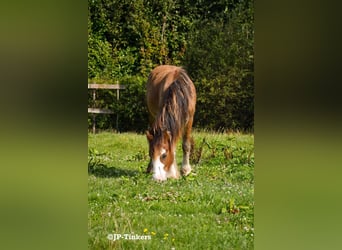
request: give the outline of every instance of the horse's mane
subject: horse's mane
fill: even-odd
[[[181,68],[178,73],[178,74],[174,80],[166,90],[163,97],[163,103],[162,108],[157,115],[156,119],[151,129],[154,134],[159,134],[166,130],[170,131],[172,140],[179,138],[182,129],[189,119],[189,115],[188,110],[191,97],[192,99],[191,81],[187,74],[185,70]]]

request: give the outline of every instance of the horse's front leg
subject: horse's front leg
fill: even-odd
[[[176,152],[175,150],[177,149],[174,149],[173,161],[172,165],[171,165],[167,175],[168,178],[173,178],[178,179],[180,177],[178,168],[177,167],[176,156]]]
[[[182,175],[186,176],[190,173],[192,169],[191,167],[189,157],[190,159],[191,145],[191,136],[190,138],[191,130],[191,124],[189,124],[187,128],[186,127],[185,132],[183,136],[182,148],[183,150],[183,158],[181,171]]]

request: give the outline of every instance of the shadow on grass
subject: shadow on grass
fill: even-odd
[[[90,174],[94,175],[98,177],[109,178],[115,178],[123,176],[134,176],[138,174],[140,172],[135,170],[130,170],[114,167],[109,167],[103,164],[97,165],[96,166],[90,165],[88,163],[88,174]]]

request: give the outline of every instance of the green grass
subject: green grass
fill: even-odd
[[[236,134],[223,134],[204,132],[193,132],[196,145],[192,158],[193,172],[188,176],[176,180],[170,179],[165,182],[159,183],[152,180],[152,176],[144,173],[148,162],[148,146],[145,136],[131,133],[116,134],[112,133],[88,134],[89,151],[88,158],[89,183],[88,200],[89,205],[88,222],[88,239],[89,249],[197,249],[253,249],[254,227],[253,221],[254,199],[254,135]],[[146,240],[130,240],[122,239],[114,241],[107,238],[108,234],[130,234],[145,235],[151,238]],[[182,157],[181,142],[177,149],[177,162],[180,167]]]

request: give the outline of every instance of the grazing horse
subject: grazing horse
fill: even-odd
[[[196,103],[196,91],[193,83],[183,68],[169,65],[161,65],[152,70],[149,76],[147,84],[147,104],[150,115],[149,128],[146,134],[149,146],[149,151],[150,161],[147,170],[150,174],[152,171],[154,180],[163,181],[169,178],[179,178],[180,174],[176,162],[176,146],[179,139],[182,135],[183,162],[182,163],[181,174],[185,176],[191,172],[191,167],[189,161],[191,146],[192,142],[191,133]]]

